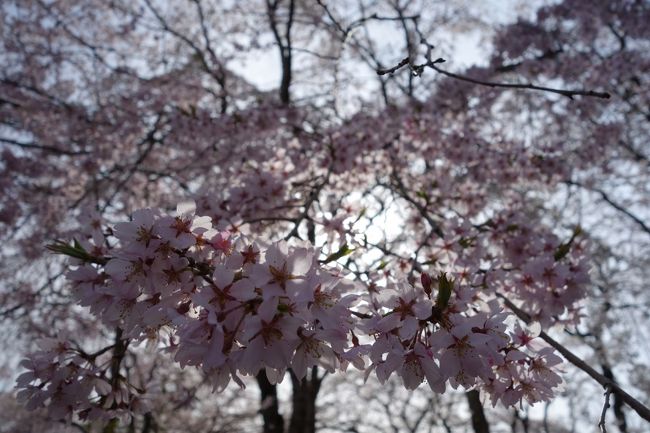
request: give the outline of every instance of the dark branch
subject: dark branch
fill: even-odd
[[[647,421],[650,421],[650,409],[625,391],[617,384],[601,374],[561,344],[555,340],[542,330],[540,337],[551,346],[560,352],[562,356],[575,366],[586,373],[604,387],[609,387],[612,392],[620,396],[622,400],[640,416]],[[532,321],[531,317],[503,295],[497,293],[497,295],[512,312],[520,319],[526,323],[530,323]]]

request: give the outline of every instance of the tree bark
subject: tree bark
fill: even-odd
[[[287,19],[283,36],[280,32],[277,17],[277,12],[280,0],[267,0],[267,14],[270,26],[276,42],[278,45],[281,58],[282,72],[282,76],[279,90],[280,102],[285,106],[290,104],[290,87],[292,79],[292,45],[291,32],[294,20],[295,6],[295,0],[289,0],[287,15]]]
[[[263,418],[263,433],[284,433],[284,420],[279,412],[279,407],[277,395],[277,390],[276,386],[270,383],[263,369],[256,377],[261,396],[260,398],[261,406],[260,411]]]
[[[314,367],[309,375],[302,379],[298,379],[294,373],[290,371],[292,383],[292,401],[293,405],[289,428],[289,433],[316,433],[316,401],[317,397],[323,377],[318,377],[318,369]]]
[[[473,390],[466,393],[466,395],[471,413],[472,425],[475,433],[489,433],[490,431],[488,422],[485,416],[482,404],[480,400],[480,395],[477,390]]]

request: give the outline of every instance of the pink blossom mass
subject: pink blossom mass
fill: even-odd
[[[273,433],[358,432],[645,432],[650,424],[649,290],[650,272],[650,3],[640,0],[470,1],[380,0],[190,0],[7,0],[0,4],[0,308],[4,353],[0,360],[0,431],[55,433],[253,432]]]

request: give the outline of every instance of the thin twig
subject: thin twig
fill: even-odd
[[[610,407],[610,396],[612,391],[610,386],[606,385],[605,388],[605,400],[598,425],[599,428],[602,433],[607,433],[606,425],[606,421],[605,421],[607,409]]]
[[[410,203],[418,210],[420,214],[429,224],[433,232],[440,238],[444,238],[444,234],[440,226],[429,214],[428,210],[415,199],[408,194],[407,189],[400,178],[394,173],[390,176],[393,181],[392,184],[396,188],[390,188],[395,191],[399,194],[399,195]]]
[[[451,72],[437,66],[437,64],[446,62],[441,58],[433,60],[431,55],[434,47],[427,41],[419,30],[416,24],[416,30],[421,38],[421,43],[427,47],[427,51],[425,56],[426,62],[421,64],[415,64],[410,61],[408,57],[404,58],[396,65],[387,69],[377,69],[377,75],[391,74],[408,65],[413,76],[420,76],[426,67],[430,68],[443,75],[462,81],[489,87],[497,88],[520,89],[541,91],[559,94],[573,100],[575,96],[583,96],[607,99],[611,96],[609,93],[582,89],[562,89],[540,86],[530,83],[506,83],[487,81]]]
[[[409,64],[410,59],[408,58],[410,57],[404,57],[399,63],[394,66],[390,68],[384,69],[377,69],[377,74],[381,76],[381,75],[392,74],[403,67]]]
[[[284,240],[288,240],[294,236],[299,238],[298,234],[299,226],[303,220],[308,219],[308,215],[311,208],[314,202],[318,200],[318,197],[321,191],[329,182],[330,176],[332,172],[332,168],[331,165],[323,180],[313,188],[309,195],[305,204],[303,212],[295,218],[293,219],[294,225],[293,229],[285,236]]]
[[[26,149],[35,149],[46,152],[64,155],[75,156],[82,155],[86,155],[90,153],[89,151],[79,150],[77,151],[73,150],[61,149],[55,146],[47,145],[42,145],[37,143],[31,142],[22,142],[8,138],[0,137],[0,142],[10,145]]]
[[[584,189],[598,193],[604,201],[617,210],[625,215],[637,224],[642,230],[648,234],[650,234],[650,227],[640,218],[624,207],[620,204],[614,201],[604,190],[594,187],[590,187],[578,182],[570,181],[566,181],[567,185],[572,185],[580,187]]]
[[[559,94],[573,100],[575,96],[585,96],[606,99],[610,99],[610,94],[606,92],[600,92],[582,89],[560,89],[534,85],[531,83],[503,83],[484,81],[465,76],[447,71],[435,66],[435,63],[427,62],[426,65],[437,72],[450,77],[463,81],[490,87],[517,89],[524,89],[542,91]]]

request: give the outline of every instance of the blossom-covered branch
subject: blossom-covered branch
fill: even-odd
[[[86,237],[71,245],[61,242],[51,245],[51,251],[71,257],[73,268],[68,275],[77,300],[109,326],[119,329],[112,361],[103,370],[97,362],[107,350],[88,356],[63,340],[27,358],[22,365],[29,370],[18,380],[21,398],[29,401],[29,408],[47,404],[54,417],[69,417],[75,412],[84,417],[110,419],[145,407],[140,396],[145,390],[133,387],[119,373],[119,361],[129,341],[137,342],[167,335],[167,347],[181,367],[193,366],[201,369],[216,390],[223,390],[232,379],[243,387],[241,376],[256,376],[262,369],[272,383],[280,382],[289,368],[299,381],[311,367],[321,366],[328,371],[346,370],[349,365],[376,375],[382,383],[396,372],[407,389],[413,389],[426,380],[433,391],[442,394],[447,386],[484,389],[495,404],[498,400],[509,406],[523,399],[533,402],[549,399],[562,380],[557,373],[559,359],[550,348],[534,344],[535,336],[518,327],[508,332],[507,315],[493,298],[491,286],[499,284],[477,267],[473,276],[467,269],[456,281],[443,272],[434,277],[422,272],[420,284],[387,280],[387,286],[370,289],[348,279],[338,268],[319,264],[317,251],[309,246],[291,246],[284,241],[260,247],[255,241],[213,228],[209,217],[196,215],[193,210],[179,211],[175,216],[148,209],[136,211],[131,221],[117,224],[111,231],[103,231],[96,224],[85,229]],[[562,283],[547,281],[558,289],[577,278],[568,269]],[[480,241],[476,238],[457,244],[470,251]],[[554,263],[566,260],[570,251],[559,246],[562,256],[555,255]],[[539,281],[560,276],[547,269]],[[335,254],[320,262],[329,263],[343,256]]]

